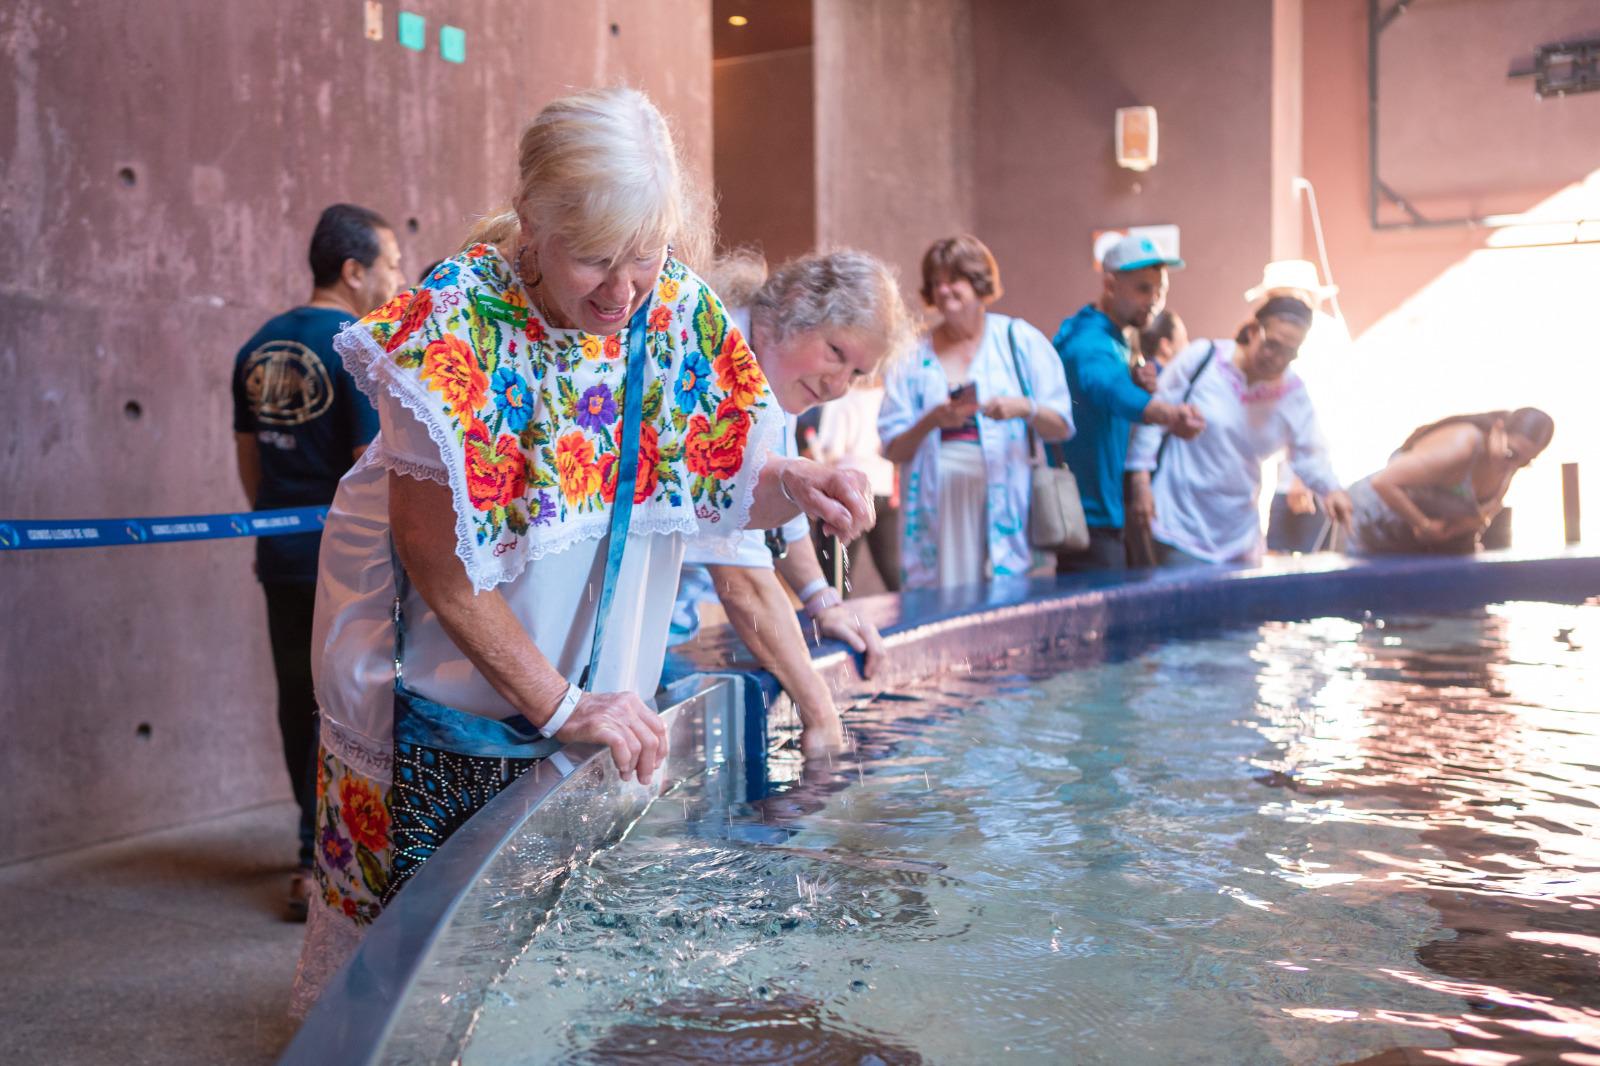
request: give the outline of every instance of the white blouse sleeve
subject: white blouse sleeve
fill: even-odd
[[[1070,439],[1076,433],[1072,411],[1072,403],[1060,356],[1042,332],[1024,320],[1015,319],[1015,335],[1019,352],[1027,369],[1031,397],[1039,408],[1052,410],[1065,421],[1068,431],[1066,439]]]
[[[1341,489],[1341,484],[1332,466],[1327,446],[1316,417],[1309,394],[1301,382],[1286,395],[1282,409],[1290,437],[1288,460],[1295,474],[1319,497]]]
[[[923,353],[920,347],[892,367],[885,379],[883,401],[878,414],[878,433],[884,447],[908,430],[923,413],[918,404],[915,386],[921,372]]]
[[[441,459],[439,448],[432,439],[426,426],[387,389],[376,391],[375,402],[380,422],[380,434],[371,444],[372,460],[396,472],[422,480],[428,480],[449,485],[448,473]]]

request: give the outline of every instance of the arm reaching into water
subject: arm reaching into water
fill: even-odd
[[[719,565],[709,567],[719,597],[731,624],[760,664],[774,675],[796,705],[803,727],[801,743],[804,754],[811,755],[840,750],[843,740],[842,726],[831,691],[812,665],[809,647],[787,595],[773,572],[762,568]]]

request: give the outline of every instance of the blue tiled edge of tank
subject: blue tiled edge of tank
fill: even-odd
[[[1048,649],[1085,664],[1130,652],[1186,629],[1401,609],[1446,610],[1511,599],[1581,602],[1600,595],[1600,555],[1571,550],[1548,556],[1502,553],[1453,558],[1413,557],[1364,562],[1317,556],[1280,561],[1259,569],[1212,568],[1106,576],[1000,580],[983,587],[917,592],[849,601],[880,627],[895,654],[886,675],[863,684],[849,649],[824,641],[813,653],[819,669],[838,693],[883,691],[966,659],[976,661],[1017,648]],[[285,1065],[376,1062],[415,972],[492,852],[535,812],[544,797],[594,768],[605,753],[590,751],[568,778],[530,774],[520,779],[447,842],[371,927],[357,956],[336,976],[279,1062]],[[680,694],[706,672],[732,675],[742,681],[742,744],[748,795],[766,792],[765,757],[772,741],[769,710],[780,694],[774,678],[757,668],[728,629],[720,626],[670,656],[664,681]]]

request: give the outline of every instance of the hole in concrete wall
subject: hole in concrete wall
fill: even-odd
[[[123,410],[126,417],[130,420],[137,420],[142,417],[142,405],[135,401],[130,400],[125,405]]]
[[[611,23],[609,28],[612,36],[620,36],[620,25],[617,23]]]
[[[152,735],[152,726],[148,723],[139,723],[136,729],[136,734],[139,739],[149,739]]]
[[[126,187],[133,187],[137,181],[137,176],[135,170],[131,167],[124,167],[119,169],[117,173],[117,177],[120,183]]]
[[[414,234],[418,232],[420,228],[418,218],[412,217],[407,219],[405,225],[408,232]]]

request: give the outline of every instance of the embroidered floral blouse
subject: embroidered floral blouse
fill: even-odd
[[[606,533],[616,484],[628,331],[605,337],[549,327],[531,307],[519,280],[492,246],[478,245],[435,269],[421,287],[394,299],[342,333],[335,343],[364,391],[389,390],[426,426],[440,451],[458,514],[458,553],[480,592],[518,573],[527,560]],[[652,297],[646,338],[647,370],[632,532],[722,533],[732,542],[747,522],[753,479],[739,476],[758,419],[772,417],[767,433],[781,432],[781,414],[752,353],[715,294],[681,264],[669,258]]]
[[[480,244],[438,266],[418,289],[401,295],[340,334],[335,345],[379,412],[382,431],[339,488],[324,534],[312,655],[326,742],[373,777],[386,780],[392,721],[394,580],[387,527],[387,474],[391,469],[449,486],[456,516],[455,551],[477,591],[500,587],[517,620],[558,670],[575,680],[587,657],[617,476],[628,345],[627,329],[607,338],[551,327],[531,305],[519,280],[494,248]],[[649,300],[639,464],[629,538],[593,689],[653,694],[660,670],[677,574],[687,538],[733,553],[748,519],[756,477],[783,430],[783,416],[750,350],[714,293],[683,265],[669,258]],[[454,645],[415,591],[407,602],[404,674],[408,688],[471,713],[501,717],[515,713]]]

